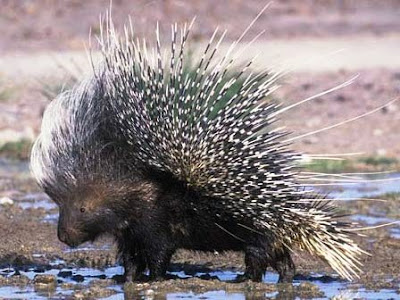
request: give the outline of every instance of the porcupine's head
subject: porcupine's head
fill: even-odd
[[[31,156],[31,168],[34,175],[39,184],[43,189],[59,207],[58,238],[70,246],[76,246],[84,242],[93,240],[103,233],[111,233],[122,226],[123,218],[120,213],[123,209],[123,200],[128,192],[122,187],[130,185],[122,182],[127,178],[132,178],[128,161],[124,157],[124,145],[118,141],[113,130],[104,101],[105,97],[99,82],[95,79],[82,83],[70,91],[63,93],[50,103],[44,114],[40,135],[34,145]]]

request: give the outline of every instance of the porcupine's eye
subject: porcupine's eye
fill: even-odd
[[[86,211],[85,207],[81,207],[80,210],[81,213],[84,213]]]

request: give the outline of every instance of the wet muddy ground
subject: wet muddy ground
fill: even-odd
[[[220,253],[208,253],[180,251],[175,255],[169,270],[169,279],[163,282],[143,282],[123,285],[122,278],[123,269],[115,259],[115,249],[111,239],[105,237],[92,244],[86,244],[75,249],[71,249],[59,242],[56,235],[57,207],[37,188],[29,174],[27,162],[12,161],[1,158],[0,163],[0,225],[1,229],[0,262],[0,298],[35,299],[59,298],[74,299],[138,299],[179,299],[184,298],[207,299],[293,299],[297,298],[340,299],[400,299],[400,225],[365,231],[365,238],[355,237],[362,247],[372,255],[362,258],[364,274],[352,283],[341,279],[323,263],[307,255],[296,253],[294,257],[297,267],[297,274],[293,285],[275,285],[278,277],[271,269],[265,276],[264,283],[236,283],[230,282],[244,270],[243,254],[234,252]],[[361,183],[349,186],[345,185],[330,188],[330,194],[338,198],[363,197],[384,198],[387,202],[375,201],[344,201],[340,203],[343,211],[352,213],[351,219],[365,225],[372,226],[400,219],[400,185],[389,181],[385,183]],[[400,174],[380,174],[375,176],[390,178]]]

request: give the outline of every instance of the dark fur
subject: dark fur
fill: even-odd
[[[275,245],[271,236],[261,234],[244,227],[237,225],[238,221],[229,216],[214,216],[217,210],[216,203],[225,204],[220,200],[200,196],[182,184],[165,176],[159,176],[151,179],[147,178],[99,185],[86,186],[84,191],[80,191],[68,205],[60,205],[60,214],[58,230],[59,239],[71,246],[76,246],[86,241],[94,240],[100,235],[105,233],[112,234],[118,243],[119,254],[124,264],[126,280],[137,279],[147,267],[150,272],[150,280],[157,280],[163,278],[167,270],[172,255],[179,248],[206,251],[217,251],[232,250],[245,252],[246,273],[243,278],[260,281],[268,266],[274,268],[279,274],[279,282],[291,282],[294,275],[294,265],[288,251]],[[240,223],[246,225],[243,219]]]

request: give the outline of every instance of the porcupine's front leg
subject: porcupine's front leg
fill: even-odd
[[[165,277],[172,256],[175,251],[175,250],[170,249],[167,247],[163,247],[157,250],[153,249],[149,254],[148,252],[147,258],[150,275],[150,280],[153,281],[163,280]]]
[[[124,277],[126,282],[130,282],[140,280],[142,275],[146,268],[146,263],[144,257],[134,249],[130,249],[130,251],[126,251],[122,256],[123,257],[124,273]]]
[[[144,254],[140,249],[138,239],[133,236],[130,230],[126,230],[117,235],[117,241],[119,256],[122,261],[124,268],[124,278],[126,282],[131,282],[134,280],[139,280],[141,275],[145,271],[146,267],[146,262]]]

